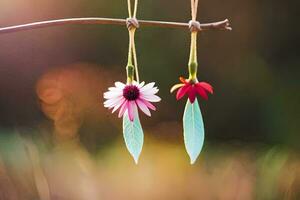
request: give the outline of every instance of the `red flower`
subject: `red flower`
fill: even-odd
[[[196,94],[199,94],[203,99],[207,100],[208,98],[207,92],[213,94],[213,89],[211,85],[205,82],[196,82],[189,80],[185,79],[182,77],[179,78],[182,83],[177,84],[175,85],[171,88],[171,92],[176,91],[174,90],[178,89],[176,96],[177,100],[181,99],[183,96],[187,94],[190,101],[192,104],[195,100],[196,96]]]

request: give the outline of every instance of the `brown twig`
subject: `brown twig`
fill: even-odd
[[[62,19],[38,22],[19,25],[0,28],[0,34],[7,33],[29,30],[48,27],[55,26],[71,24],[77,24],[75,25],[82,24],[103,24],[122,25],[126,26],[126,19],[101,18],[71,18],[69,19]],[[174,22],[156,21],[142,20],[138,20],[139,24],[142,26],[155,26],[173,28],[189,28],[189,24],[187,23]],[[228,19],[222,21],[210,23],[201,24],[201,31],[212,30],[232,30],[230,26],[229,21]]]

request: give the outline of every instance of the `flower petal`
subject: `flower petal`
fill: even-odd
[[[123,105],[126,100],[125,98],[122,98],[116,105],[112,111],[112,113],[113,113],[117,110]]]
[[[154,95],[155,94],[160,90],[155,87],[150,89],[149,89],[145,91],[140,91],[141,94],[146,95]]]
[[[115,106],[119,103],[122,98],[123,100],[123,96],[121,96],[121,97],[109,99],[104,102],[104,107],[109,107],[110,108]]]
[[[178,100],[182,98],[190,89],[192,86],[189,84],[185,84],[184,86],[180,88],[177,92],[176,99]]]
[[[176,84],[170,89],[170,93],[174,92],[176,90],[181,87],[185,85],[186,84],[181,83],[180,84]]]
[[[144,86],[145,82],[144,81],[138,84],[138,88],[142,88]]]
[[[120,89],[123,89],[126,85],[123,83],[119,82],[115,82],[115,86]]]
[[[156,82],[152,82],[150,83],[149,83],[144,86],[140,89],[141,92],[145,91],[154,87],[155,83]]]
[[[109,87],[108,89],[109,91],[118,92],[122,91],[123,89],[115,87]]]
[[[134,117],[137,117],[138,115],[138,110],[137,105],[135,101],[133,101],[133,107]]]
[[[156,109],[156,107],[152,104],[146,100],[142,99],[138,99],[141,100],[149,109],[150,107],[150,109],[155,111]]]
[[[213,87],[208,83],[204,82],[200,82],[195,85],[200,86],[210,93],[213,94]]]
[[[196,96],[196,88],[193,86],[192,86],[188,93],[188,97],[191,103],[194,103]]]
[[[104,97],[105,99],[109,99],[119,97],[123,95],[122,91],[108,91],[104,93]]]
[[[138,99],[137,98],[136,102],[138,106],[146,115],[151,116],[150,110],[148,109],[147,105],[144,104],[144,102]]]
[[[137,112],[136,105],[135,101],[129,101],[128,104],[128,114],[130,121],[133,121],[134,120],[135,112]]]
[[[128,102],[126,99],[123,103],[123,104],[120,109],[118,116],[120,119],[124,114],[127,109],[128,111]]]
[[[204,87],[203,89],[201,85],[195,85],[196,90],[199,95],[204,99],[207,100],[208,98],[208,96],[205,90],[204,91]]]
[[[157,102],[161,101],[161,98],[156,95],[140,95],[140,99],[141,98],[148,101],[153,102]]]

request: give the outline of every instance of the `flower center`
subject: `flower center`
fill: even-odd
[[[137,87],[133,85],[130,85],[126,86],[123,90],[123,95],[126,99],[132,101],[130,100],[134,100],[138,99],[140,92],[138,88],[139,87]]]

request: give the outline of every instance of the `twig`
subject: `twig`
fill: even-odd
[[[7,33],[29,30],[48,27],[55,26],[71,24],[77,24],[75,25],[82,24],[103,24],[122,25],[126,26],[126,20],[124,19],[102,18],[72,18],[68,19],[62,19],[38,22],[19,25],[0,28],[0,34]],[[189,28],[189,24],[187,23],[173,22],[159,21],[139,20],[138,21],[141,26],[155,26],[173,28]],[[212,30],[232,30],[230,26],[229,21],[227,18],[226,20],[220,21],[219,22],[207,23],[201,24],[201,31]]]

